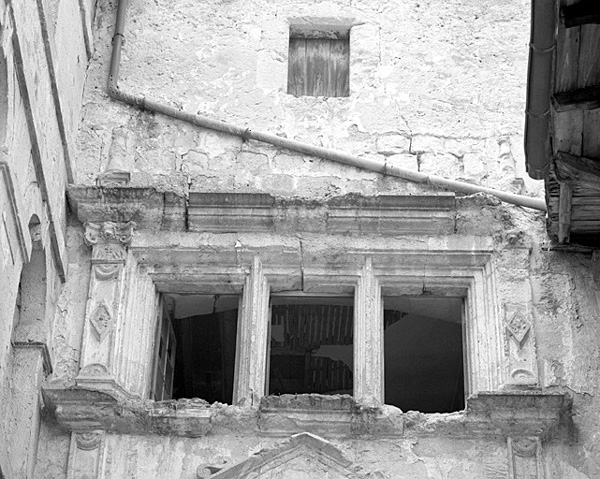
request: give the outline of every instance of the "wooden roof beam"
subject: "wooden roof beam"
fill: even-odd
[[[588,0],[571,5],[566,5],[561,8],[560,13],[561,23],[567,28],[575,27],[587,24],[600,24],[600,3],[596,0]]]
[[[569,181],[560,182],[559,211],[558,241],[561,244],[569,243],[570,237],[572,209],[572,202],[573,192],[572,183]]]
[[[572,155],[564,152],[558,152],[555,158],[555,170],[557,178],[559,182],[568,181],[576,182],[589,187],[600,190],[600,159],[591,159],[579,156]]]
[[[552,105],[555,111],[559,112],[575,110],[592,110],[600,108],[600,86],[593,86],[554,94],[552,101]]]

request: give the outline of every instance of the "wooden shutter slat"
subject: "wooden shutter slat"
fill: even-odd
[[[307,95],[306,86],[306,39],[300,38],[290,38],[288,61],[288,93],[298,97],[298,96]]]
[[[330,50],[329,41],[320,39],[306,39],[306,65],[307,87],[307,94],[314,96],[323,96],[327,94],[326,89],[330,80],[328,80]]]
[[[345,97],[349,96],[349,44],[347,40],[329,40],[331,52],[330,61],[330,67],[331,89],[329,95],[337,97]]]

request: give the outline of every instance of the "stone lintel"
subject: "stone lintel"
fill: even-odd
[[[164,193],[152,188],[97,187],[71,187],[68,192],[69,201],[78,218],[82,223],[103,221],[124,222],[136,222],[136,230],[208,232],[215,233],[240,232],[254,232],[287,233],[299,231],[339,234],[363,233],[385,235],[418,234],[437,235],[453,234],[455,226],[456,204],[454,194],[383,196],[364,196],[353,194],[322,200],[295,198],[281,198],[261,193],[189,193],[189,198],[173,193]]]
[[[229,433],[271,436],[287,436],[301,432],[308,432],[327,437],[454,437],[458,439],[510,437],[539,437],[548,442],[568,428],[570,404],[568,396],[561,394],[546,394],[539,392],[481,393],[468,398],[466,411],[446,414],[405,413],[393,406],[365,407],[349,396],[297,395],[268,396],[261,399],[259,406],[238,407],[217,403],[211,405],[200,399],[185,399],[156,402],[125,398],[116,391],[115,394],[78,388],[59,388],[50,386],[43,389],[45,404],[61,426],[71,431],[103,430],[114,433],[157,434],[191,437]]]
[[[452,285],[445,279],[439,286],[447,291],[454,285],[463,291],[470,284],[474,271],[484,267],[488,263],[493,252],[492,238],[460,235],[444,236],[399,236],[395,237],[332,235],[303,232],[301,236],[269,233],[212,234],[206,233],[188,233],[184,235],[170,232],[151,233],[142,231],[136,234],[134,243],[130,248],[139,264],[144,266],[157,285],[173,286],[198,285],[205,281],[212,284],[219,280],[223,285],[242,284],[255,256],[260,256],[267,278],[274,285],[284,285],[283,289],[293,289],[293,284],[301,277],[308,289],[316,290],[312,285],[318,285],[324,276],[334,277],[337,284],[354,285],[367,257],[372,258],[373,267],[387,289],[397,283],[401,289],[411,285],[421,285],[424,277],[434,286],[439,275],[452,279]]]

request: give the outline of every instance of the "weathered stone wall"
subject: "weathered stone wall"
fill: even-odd
[[[161,2],[130,0],[120,89],[214,118],[413,169],[515,192],[540,196],[542,185],[526,179],[521,146],[529,27],[528,2],[415,1],[401,2],[338,1],[314,3],[225,0]],[[132,174],[127,187],[150,187],[187,197],[189,192],[263,192],[276,196],[321,200],[350,193],[362,195],[433,193],[430,188],[198,128],[109,100],[105,90],[117,2],[98,0],[93,43],[90,29],[94,1],[44,0],[48,34],[46,45],[35,20],[16,33],[26,42],[36,32],[24,69],[40,82],[30,81],[36,120],[27,122],[27,109],[16,81],[12,36],[3,33],[1,46],[8,61],[7,95],[13,102],[9,113],[11,129],[0,154],[10,167],[25,229],[33,212],[41,218],[49,281],[48,312],[55,310],[51,345],[54,371],[47,385],[69,391],[79,371],[92,257],[77,218],[66,216],[62,198],[68,177],[63,158],[69,151],[75,184],[93,187],[107,170],[116,169]],[[600,368],[598,284],[594,282],[591,256],[545,251],[543,215],[479,196],[458,199],[450,234],[456,241],[469,236],[486,237],[493,246],[495,295],[504,349],[497,354],[509,359],[511,344],[505,327],[513,312],[525,311],[532,323],[537,375],[544,392],[566,393],[573,398],[573,422],[567,430],[552,431],[543,438],[543,454],[518,458],[504,436],[487,433],[469,438],[452,436],[459,414],[424,417],[413,412],[402,417],[407,425],[426,422],[419,434],[382,438],[360,436],[328,437],[351,463],[352,473],[374,478],[590,478],[600,476],[598,373]],[[257,433],[254,415],[227,431],[218,421],[231,425],[247,412],[231,407],[215,420],[213,434],[196,438],[150,433],[141,427],[138,433],[71,434],[53,421],[65,411],[50,411],[41,425],[35,477],[169,477],[196,478],[199,466],[232,466],[286,441]],[[328,17],[351,19],[350,98],[295,98],[286,93],[289,18]],[[3,242],[4,275],[0,276],[0,353],[0,414],[11,418],[0,425],[2,438],[17,432],[17,445],[28,439],[31,430],[15,423],[15,403],[35,411],[35,390],[25,398],[14,396],[10,341],[17,284],[26,254],[10,265]],[[51,186],[47,203],[60,230],[70,221],[64,240],[57,239],[58,249],[65,247],[68,275],[57,300],[56,256],[41,193],[28,185],[41,181],[31,156],[32,124],[37,125],[44,164]],[[23,478],[21,461],[0,454],[0,467]],[[150,422],[137,408],[131,418],[120,403],[114,420]],[[209,248],[230,238],[209,233],[192,237]],[[164,244],[173,249],[187,247],[191,241],[175,231]],[[55,93],[46,66],[45,46],[55,61]],[[64,141],[57,123],[56,104],[63,110]],[[36,16],[36,2],[13,2]],[[8,238],[17,246],[16,224],[8,222]],[[4,1],[1,22],[14,29]],[[89,56],[91,61],[81,103],[83,72]],[[159,412],[169,419],[178,406],[172,403]],[[307,477],[307,472],[294,462],[296,477]],[[130,205],[109,212],[119,219]],[[322,237],[324,246],[335,240]],[[83,123],[75,134],[81,112]],[[37,427],[37,415],[28,418]],[[318,231],[310,240],[319,243]]]
[[[205,2],[200,10],[194,2],[167,3],[132,0],[128,10],[120,88],[195,113],[368,158],[384,159],[398,166],[513,191],[540,193],[540,184],[527,181],[523,174],[522,134],[528,39],[528,1],[479,5],[471,2],[322,2],[311,4],[288,2]],[[367,195],[420,190],[411,184],[210,131],[108,101],[105,86],[115,18],[115,2],[100,2],[97,20],[97,49],[90,68],[85,93],[76,182],[94,185],[100,173],[117,165],[132,173],[131,186],[153,186],[172,191],[263,191],[283,196],[322,197],[358,192]],[[289,22],[296,19],[331,17],[352,23],[350,46],[350,96],[346,98],[294,97],[286,93]]]
[[[0,476],[8,478],[33,477],[41,416],[40,387],[45,374],[49,373],[54,352],[52,344],[54,311],[66,270],[64,233],[67,219],[64,190],[70,178],[70,157],[74,155],[84,78],[88,57],[84,43],[84,30],[77,0],[54,1],[55,8],[49,8],[42,2],[27,2],[4,0],[0,2],[0,212],[0,340],[0,434],[3,439],[0,449]],[[19,309],[25,311],[36,302],[40,304],[39,317],[29,318],[32,322],[15,334]],[[23,293],[20,302],[17,297],[21,277],[31,273],[30,280],[37,281],[40,287],[34,299]],[[36,267],[31,266],[37,253],[39,261]]]

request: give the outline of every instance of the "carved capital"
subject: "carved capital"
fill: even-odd
[[[136,224],[132,222],[122,223],[109,222],[97,223],[86,222],[84,238],[86,243],[93,247],[92,254],[92,262],[95,266],[94,271],[96,278],[102,281],[114,278],[120,270],[120,265],[126,262],[127,248],[131,243],[133,236],[133,229]]]
[[[133,230],[135,226],[135,222],[119,223],[108,221],[107,222],[99,223],[86,222],[84,225],[85,231],[84,237],[87,244],[93,246],[101,244],[118,244],[123,246],[127,246],[131,243],[133,235]]]

